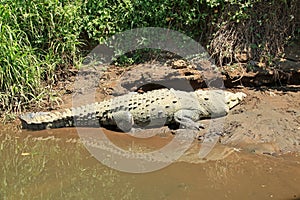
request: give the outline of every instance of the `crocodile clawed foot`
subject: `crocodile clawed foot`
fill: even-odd
[[[196,122],[195,124],[195,128],[198,130],[205,129],[205,125],[201,123]]]
[[[132,127],[130,131],[126,132],[131,135],[135,135],[141,133],[143,131],[145,131],[145,129]]]
[[[193,121],[186,123],[180,127],[182,127],[182,129],[197,130],[205,129],[205,126],[202,124],[198,122],[194,122]]]
[[[197,130],[185,129],[179,129],[175,130],[172,130],[171,133],[177,136],[178,136],[179,139],[191,139],[193,140],[197,138],[198,132]]]
[[[168,127],[164,128],[151,128],[147,129],[139,128],[132,128],[127,134],[137,138],[149,138],[157,135],[163,137],[167,137],[167,132],[170,131]]]
[[[220,132],[212,132],[208,133],[204,135],[199,135],[196,137],[199,142],[201,143],[205,141],[207,142],[208,141],[210,142],[216,139],[217,138],[220,143],[221,141],[221,137],[225,136],[224,135],[224,133]]]

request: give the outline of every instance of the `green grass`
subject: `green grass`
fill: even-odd
[[[79,30],[80,16],[77,12],[80,6],[75,3],[63,5],[58,1],[42,1],[38,0],[32,1],[24,1],[2,0],[0,6],[0,100],[0,110],[19,112],[27,105],[40,102],[46,99],[50,92],[45,88],[46,84],[53,84],[55,81],[55,69],[64,69],[78,64],[80,57],[76,55],[78,52],[78,46],[82,43],[78,40],[80,32]]]
[[[40,60],[35,56],[33,48],[32,49],[28,40],[26,40],[26,34],[19,30],[15,30],[11,27],[4,24],[0,24],[0,41],[2,41],[0,44],[0,89],[1,107],[9,110],[16,109],[20,109],[23,103],[40,98],[39,94],[41,94],[40,88],[41,82],[41,73]]]

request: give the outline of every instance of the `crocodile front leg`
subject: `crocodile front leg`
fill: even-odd
[[[201,123],[195,122],[199,120],[200,120],[201,112],[202,111],[196,110],[179,110],[174,114],[174,118],[176,122],[182,125],[186,128],[188,129],[197,130],[204,129],[204,127]]]

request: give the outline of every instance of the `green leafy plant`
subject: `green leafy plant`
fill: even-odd
[[[269,64],[268,58],[273,58],[282,53],[283,46],[286,42],[286,38],[299,34],[299,29],[296,25],[297,0],[279,1],[245,0],[241,1],[231,0],[199,0],[195,1],[177,0],[156,1],[152,0],[58,0],[34,0],[28,1],[0,0],[0,111],[20,111],[28,105],[50,99],[46,85],[55,84],[60,78],[58,72],[67,71],[71,67],[79,67],[82,60],[97,44],[103,43],[114,34],[135,28],[150,27],[162,27],[182,32],[200,42],[203,46],[207,46],[210,53],[216,60],[218,65],[224,65],[239,62],[235,55],[241,51],[247,51],[249,58],[260,61],[262,57]],[[121,65],[128,65],[141,62],[147,58],[146,54],[152,54],[149,50],[130,52],[124,55],[118,54],[119,58],[115,63]]]

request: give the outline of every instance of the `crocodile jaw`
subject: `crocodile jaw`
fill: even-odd
[[[233,108],[234,107],[240,103],[247,95],[245,93],[241,92],[233,93],[225,91],[224,92],[225,98],[225,102],[229,109]]]

